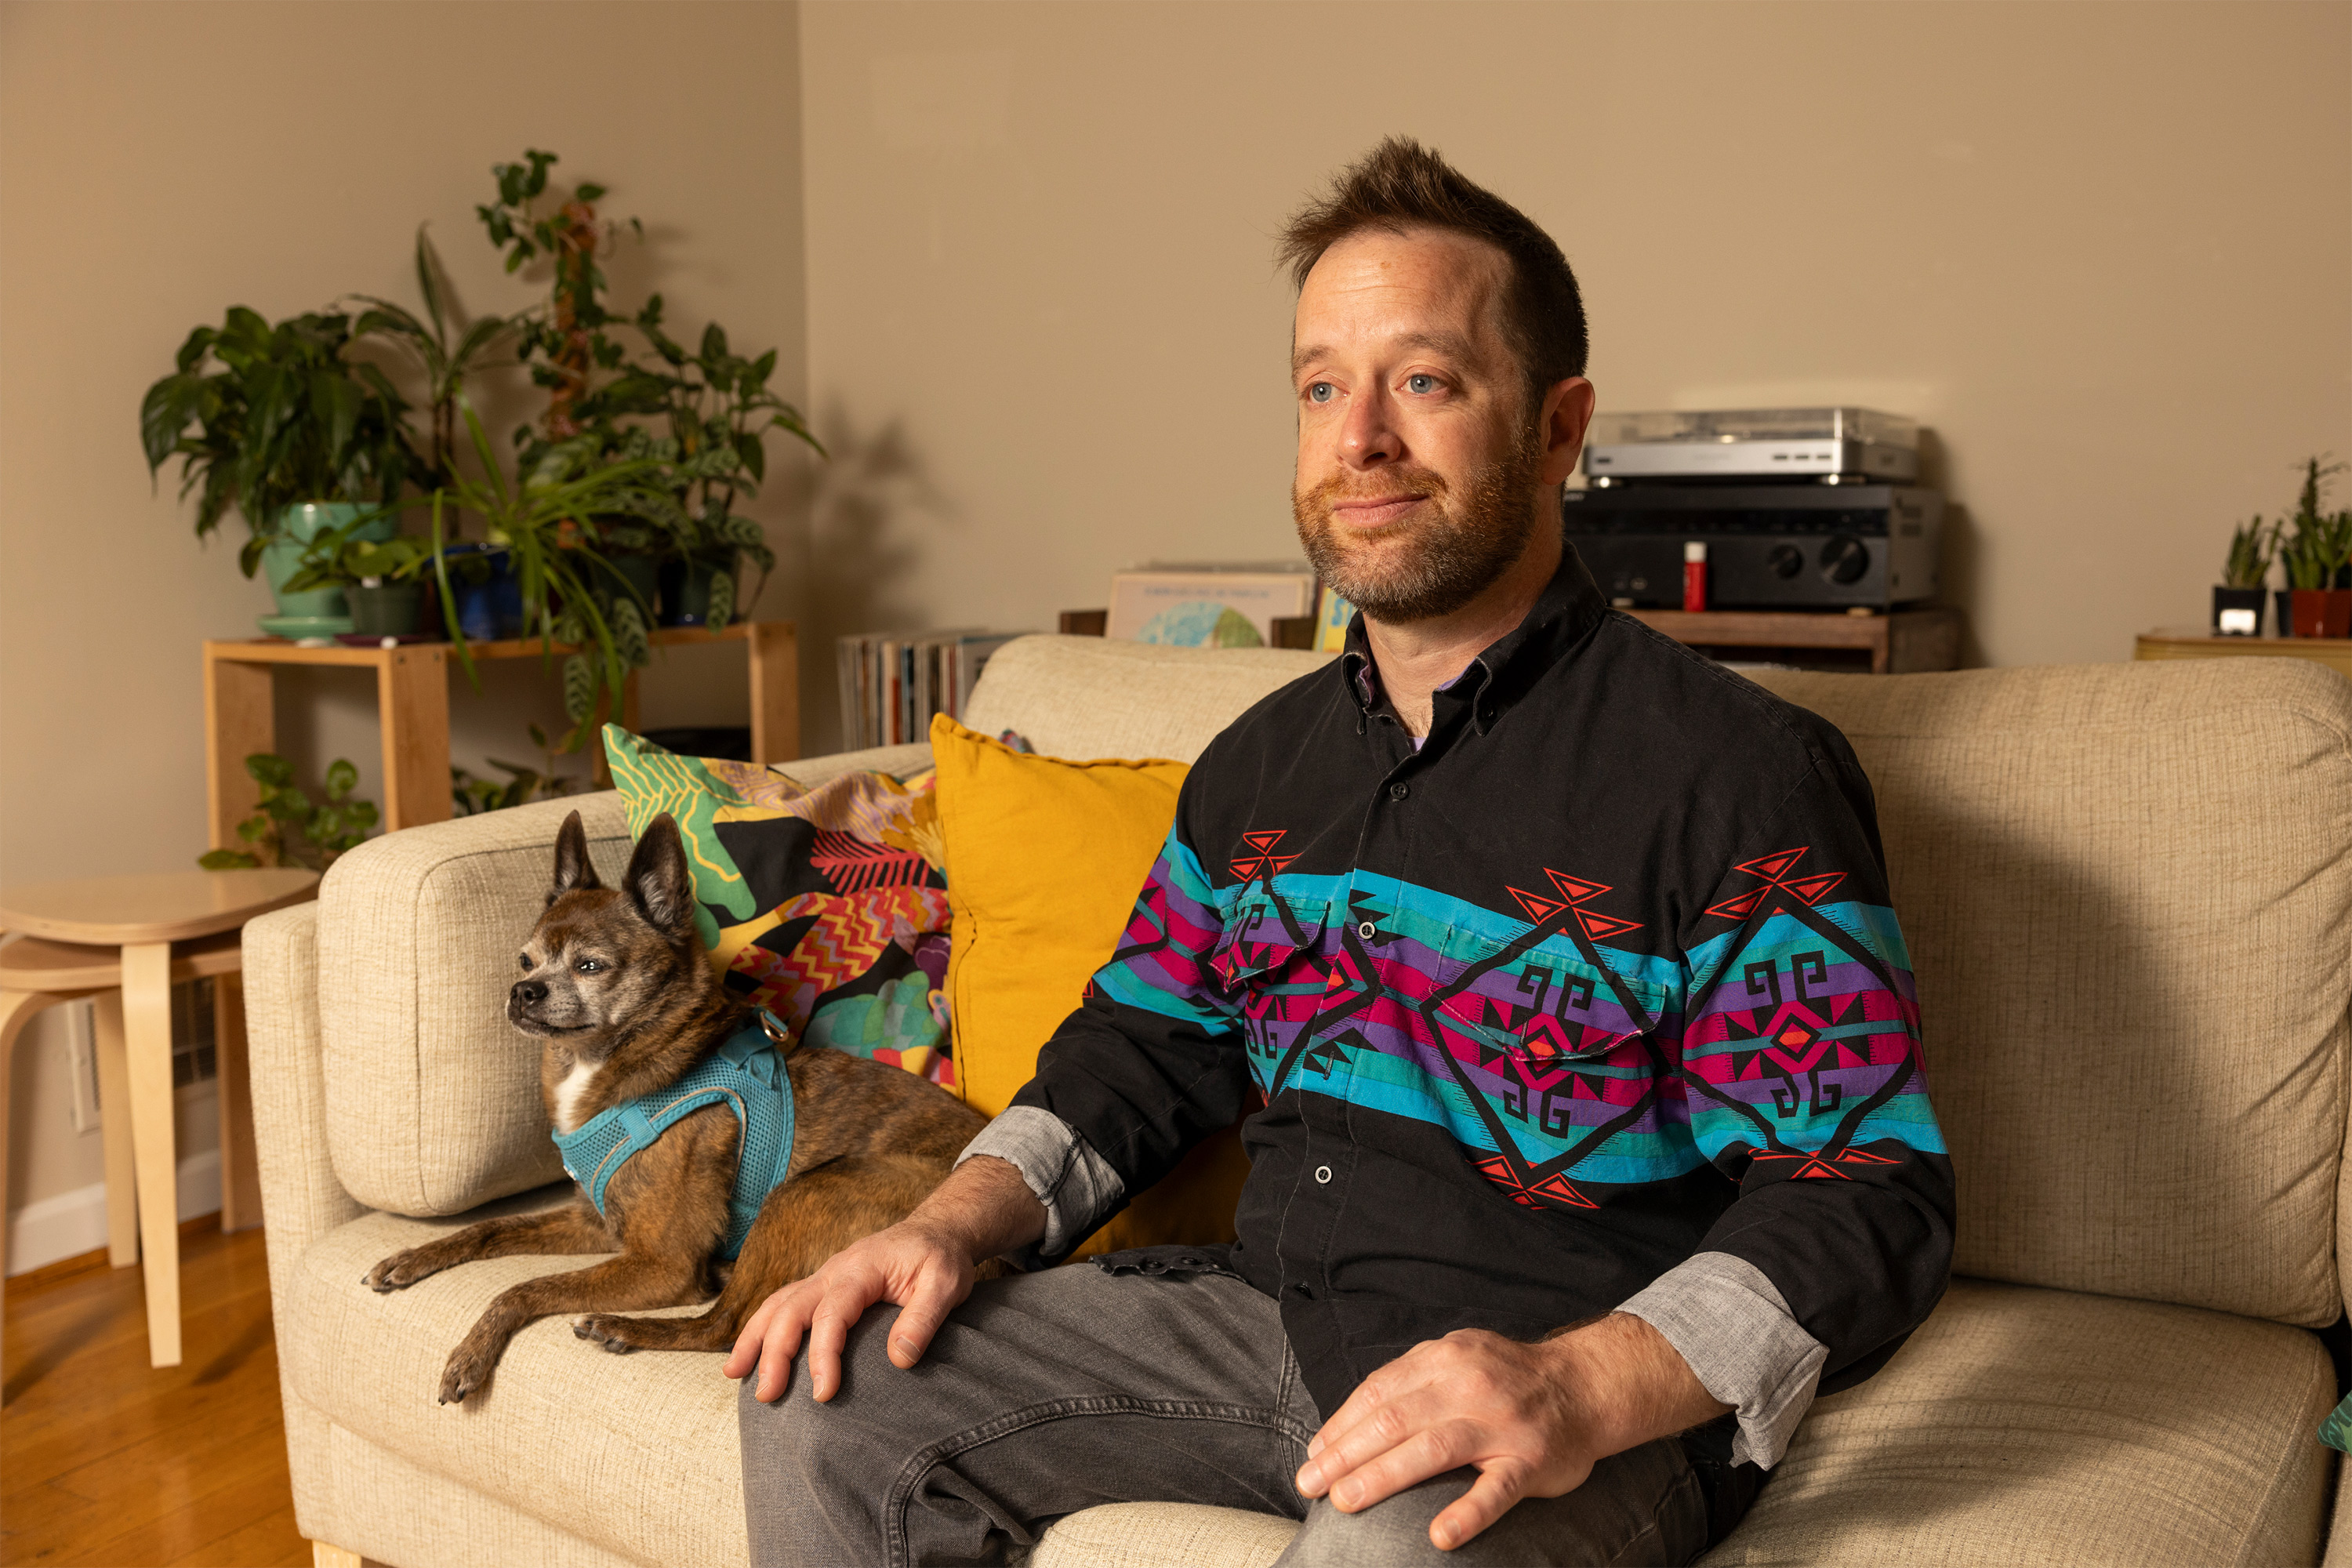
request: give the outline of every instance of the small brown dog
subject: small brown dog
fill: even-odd
[[[439,1391],[442,1403],[459,1402],[484,1386],[508,1342],[527,1323],[555,1312],[584,1312],[574,1332],[608,1349],[729,1350],[751,1312],[773,1290],[813,1271],[841,1247],[904,1218],[943,1178],[986,1119],[937,1087],[897,1068],[824,1048],[803,1048],[786,1057],[795,1121],[787,1178],[767,1194],[731,1267],[722,1259],[745,1125],[725,1102],[691,1110],[610,1175],[601,1215],[584,1187],[562,1208],[487,1220],[384,1259],[364,1279],[380,1293],[404,1288],[453,1265],[505,1255],[618,1253],[586,1268],[537,1278],[502,1292],[448,1358]],[[568,1135],[608,1107],[665,1089],[709,1060],[751,1020],[711,969],[695,928],[692,879],[676,823],[658,816],[635,847],[620,889],[604,888],[591,865],[578,813],[560,831],[548,906],[530,937],[506,1010],[515,1026],[543,1038],[541,1089],[558,1131]],[[652,1319],[608,1315],[703,1301],[716,1292],[718,1300],[701,1316]]]

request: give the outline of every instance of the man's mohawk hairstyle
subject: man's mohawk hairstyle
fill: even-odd
[[[1559,380],[1585,374],[1588,333],[1579,289],[1563,254],[1549,236],[1509,203],[1463,176],[1437,153],[1407,137],[1391,136],[1338,176],[1328,194],[1298,209],[1285,227],[1276,255],[1299,288],[1329,246],[1367,228],[1402,234],[1421,226],[1460,234],[1496,247],[1509,263],[1512,281],[1504,306],[1504,330],[1521,363],[1533,398]]]

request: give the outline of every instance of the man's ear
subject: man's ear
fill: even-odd
[[[546,901],[551,904],[558,898],[570,891],[599,889],[602,885],[590,860],[582,816],[574,810],[567,817],[560,831],[555,848],[554,878]]]
[[[692,933],[695,925],[693,883],[678,828],[667,812],[656,816],[637,843],[624,878],[624,887],[648,921],[667,935],[677,938]]]

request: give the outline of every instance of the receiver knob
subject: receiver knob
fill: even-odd
[[[1767,557],[1767,564],[1773,574],[1781,579],[1792,579],[1801,572],[1804,564],[1803,553],[1797,546],[1784,542],[1772,547]]]
[[[1861,579],[1870,568],[1870,553],[1867,545],[1860,539],[1852,535],[1842,534],[1833,537],[1822,548],[1821,569],[1824,579],[1836,584],[1850,584]]]

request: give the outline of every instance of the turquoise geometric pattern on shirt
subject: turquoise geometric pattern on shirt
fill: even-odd
[[[1827,899],[1844,879],[1835,871],[1804,874],[1802,848],[1738,866],[1731,880],[1755,884],[1706,911],[1732,926],[1671,959],[1610,940],[1648,938],[1608,885],[1545,867],[1507,889],[1515,909],[1491,909],[1390,877],[1292,874],[1277,832],[1246,834],[1229,884],[1217,888],[1191,847],[1171,833],[1113,957],[1092,984],[1108,1000],[1189,1022],[1213,1037],[1238,1037],[1261,1090],[1323,1095],[1445,1129],[1481,1173],[1528,1206],[1597,1207],[1589,1188],[1624,1188],[1673,1180],[1713,1161],[1737,1178],[1841,1179],[1864,1164],[1898,1162],[1902,1149],[1874,1155],[1873,1143],[1944,1152],[1917,1066],[1917,1007],[1906,950],[1891,910]]]

